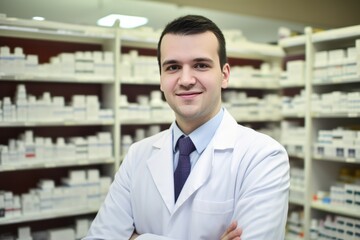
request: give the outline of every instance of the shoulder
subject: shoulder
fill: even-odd
[[[137,142],[133,143],[130,147],[129,151],[132,150],[132,151],[136,150],[145,149],[154,149],[152,148],[163,145],[161,144],[169,138],[171,139],[171,131],[170,129],[166,129],[156,134],[145,138]]]
[[[249,144],[253,147],[263,149],[269,149],[269,148],[283,151],[285,150],[283,146],[276,140],[268,135],[265,134],[253,129],[247,127],[241,126],[241,131],[248,140]]]
[[[139,164],[147,162],[145,160],[151,157],[155,152],[156,151],[162,147],[158,147],[160,146],[165,146],[169,141],[165,140],[167,139],[171,139],[171,131],[169,130],[165,130],[153,135],[145,138],[139,141],[133,143],[129,148],[122,162],[122,165],[128,165],[128,167],[134,167],[139,166]]]
[[[283,150],[282,146],[279,142],[267,135],[263,133],[257,131],[253,129],[242,125],[237,122],[231,115],[231,114],[225,111],[224,117],[221,123],[217,132],[217,140],[216,144],[220,146],[233,146],[237,149],[250,149],[258,151],[264,149],[276,149]]]

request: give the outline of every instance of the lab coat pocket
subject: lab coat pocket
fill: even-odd
[[[196,199],[195,199],[193,203],[193,211],[196,212],[206,214],[224,214],[228,213],[233,212],[234,206],[234,199],[232,199],[224,201],[218,202],[220,201],[207,201]]]

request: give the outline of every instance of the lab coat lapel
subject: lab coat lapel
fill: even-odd
[[[174,205],[174,195],[173,172],[173,163],[172,142],[171,131],[168,131],[168,134],[165,134],[163,138],[159,139],[158,141],[153,144],[154,150],[152,156],[147,160],[147,164],[152,177],[157,188],[166,206],[170,213],[172,212]]]
[[[210,143],[201,155],[185,184],[175,204],[174,195],[173,163],[172,140],[172,128],[160,139],[153,144],[154,152],[147,162],[148,167],[152,177],[159,192],[169,212],[172,214],[196,191],[206,182],[212,170],[212,165],[215,150],[220,149],[233,148],[236,131],[237,123],[233,117],[225,110],[223,119],[219,127]]]
[[[198,160],[191,172],[177,200],[175,207],[174,212],[196,191],[205,183],[209,176],[211,172],[212,163],[213,155],[213,147],[209,145],[204,151],[203,153]]]
[[[196,191],[206,182],[210,175],[212,170],[212,163],[214,159],[216,150],[228,149],[229,148],[234,148],[235,141],[237,132],[236,131],[238,125],[235,119],[225,110],[224,116],[222,121],[220,125],[213,138],[200,157],[191,172],[177,200],[175,207],[174,212]],[[227,160],[225,159],[221,159],[221,153],[219,152],[217,156],[220,160]]]

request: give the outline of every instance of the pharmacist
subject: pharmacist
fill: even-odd
[[[168,103],[175,112],[176,121],[166,130],[133,144],[116,175],[105,201],[93,222],[85,239],[166,239],[195,240],[204,239],[283,240],[288,207],[289,173],[289,161],[285,150],[279,143],[267,136],[238,124],[226,109],[222,107],[221,96],[222,89],[227,87],[230,74],[230,67],[226,60],[225,39],[219,28],[206,17],[189,15],[175,20],[167,25],[160,38],[158,49],[158,56],[160,71],[160,87]]]

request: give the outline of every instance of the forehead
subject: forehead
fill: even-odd
[[[208,57],[217,57],[218,53],[219,44],[217,39],[213,32],[207,31],[207,32],[195,34],[186,35],[180,34],[175,34],[169,33],[164,35],[160,46],[161,56],[162,61],[170,57],[171,58],[178,57],[186,55],[190,57],[192,54],[195,57],[200,57],[196,55],[201,55],[208,54],[207,58]]]

